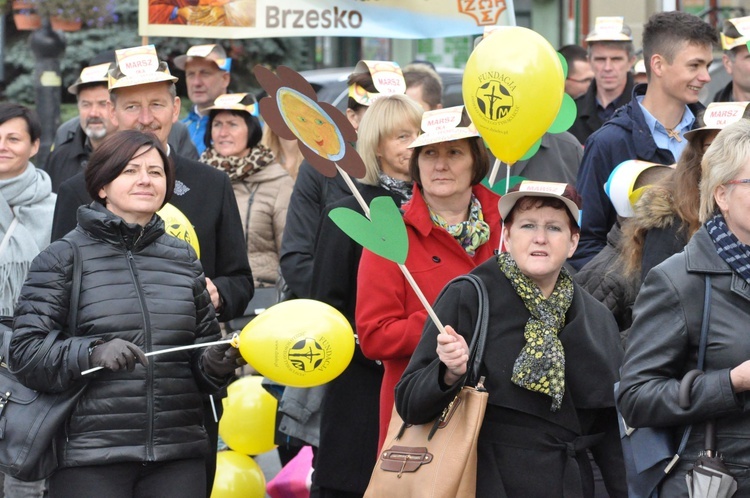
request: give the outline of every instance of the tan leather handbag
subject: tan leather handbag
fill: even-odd
[[[405,424],[394,407],[384,447],[373,471],[370,482],[364,496],[368,498],[392,497],[427,498],[441,498],[474,497],[476,492],[477,442],[489,396],[483,385],[484,377],[477,378],[483,354],[489,312],[487,292],[483,282],[475,275],[464,275],[452,280],[467,280],[475,284],[479,297],[479,319],[471,342],[470,367],[464,386],[450,404],[434,422],[420,425]]]

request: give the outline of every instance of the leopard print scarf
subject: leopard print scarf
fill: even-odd
[[[539,288],[530,278],[523,274],[509,253],[501,253],[498,257],[498,264],[531,315],[525,326],[524,335],[526,342],[514,364],[511,379],[513,383],[528,390],[542,393],[552,397],[551,411],[555,412],[560,409],[565,389],[565,353],[558,335],[564,326],[566,314],[572,302],[574,290],[571,276],[566,269],[562,268],[552,294],[546,299]]]
[[[258,143],[256,147],[252,148],[249,154],[243,157],[235,156],[226,157],[221,155],[212,147],[205,150],[201,156],[200,161],[210,166],[226,172],[229,176],[232,183],[241,182],[249,176],[261,170],[275,161],[274,156],[270,149]]]

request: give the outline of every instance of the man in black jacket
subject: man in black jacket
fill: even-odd
[[[254,292],[252,273],[249,266],[244,236],[236,201],[228,176],[223,172],[198,162],[180,156],[170,149],[167,139],[173,123],[178,119],[181,100],[176,96],[175,77],[171,76],[165,62],[158,61],[153,45],[117,51],[118,65],[109,72],[110,118],[119,130],[132,129],[153,132],[163,143],[175,165],[176,183],[171,203],[183,213],[194,227],[200,247],[200,258],[206,278],[207,287],[220,320],[225,321],[242,315]],[[57,240],[76,226],[76,210],[81,205],[90,203],[91,199],[86,191],[84,176],[80,173],[62,184],[59,189],[53,224],[52,239]],[[209,405],[205,418],[206,429],[211,437],[214,451],[207,477],[210,491],[214,475],[217,428]],[[221,412],[221,403],[216,403],[217,414]],[[137,68],[135,73],[124,64]]]
[[[714,96],[713,102],[741,102],[750,100],[750,53],[747,46],[750,37],[742,35],[738,29],[737,24],[746,29],[750,29],[750,17],[725,20],[721,36],[722,47],[723,51],[722,62],[728,74],[732,77],[731,81]]]
[[[51,178],[53,192],[57,192],[61,183],[83,170],[88,162],[89,156],[107,136],[116,129],[110,120],[108,111],[109,95],[107,84],[107,72],[111,63],[104,63],[84,68],[76,82],[68,88],[68,92],[76,96],[79,114],[78,121],[74,134],[66,141],[58,147],[54,148],[48,158],[44,168]]]
[[[630,28],[624,24],[622,17],[598,17],[594,29],[586,39],[588,46],[588,59],[594,74],[594,80],[590,85],[586,93],[576,99],[577,117],[570,131],[583,145],[588,137],[612,117],[617,108],[629,102],[633,88],[633,77],[630,71],[635,61],[633,41]]]

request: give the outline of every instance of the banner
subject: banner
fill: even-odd
[[[139,35],[225,39],[308,36],[335,36],[417,39],[461,36],[482,33],[486,26],[515,25],[513,0],[205,0],[139,0]]]

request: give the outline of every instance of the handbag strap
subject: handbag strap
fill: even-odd
[[[703,311],[699,344],[697,364],[697,370],[702,371],[704,366],[706,353],[708,332],[709,326],[711,303],[711,294],[712,290],[711,281],[711,275],[705,274],[705,287]],[[676,453],[669,465],[665,468],[665,473],[669,473],[673,466],[678,461],[686,446],[692,429],[692,424],[685,428]],[[688,382],[692,384],[692,380]]]
[[[469,358],[467,372],[463,385],[476,385],[480,377],[479,372],[484,354],[489,318],[489,313],[488,294],[486,286],[480,278],[473,274],[466,274],[454,278],[452,282],[465,281],[469,282],[474,286],[478,296],[478,317],[473,336],[471,340]]]
[[[70,300],[68,310],[68,314],[67,327],[70,334],[75,334],[77,327],[78,312],[82,279],[82,259],[79,246],[75,241],[68,239],[62,239],[69,243],[73,250],[73,272],[71,284]],[[44,358],[61,332],[60,330],[55,330],[47,334],[41,346],[32,359],[32,360],[18,370],[11,372],[15,375],[19,375],[35,368]]]
[[[0,255],[2,255],[8,245],[10,239],[15,229],[19,222],[17,217],[14,216],[13,220],[10,225],[8,229],[0,242]]]

